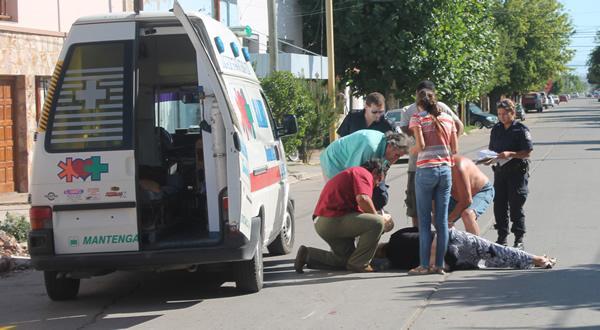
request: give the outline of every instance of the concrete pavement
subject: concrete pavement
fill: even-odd
[[[559,257],[558,268],[551,270],[490,270],[454,272],[445,276],[435,275],[412,277],[401,271],[361,274],[342,272],[308,271],[304,274],[295,274],[293,268],[294,254],[278,257],[265,256],[265,288],[257,294],[240,295],[226,278],[185,272],[149,273],[122,272],[83,281],[79,300],[59,303],[49,301],[45,295],[41,273],[33,271],[14,273],[0,279],[0,291],[3,297],[0,304],[0,325],[16,325],[18,329],[68,329],[149,328],[262,329],[403,328],[428,329],[501,328],[505,329],[568,328],[592,329],[600,327],[600,243],[596,237],[600,228],[596,192],[600,182],[598,168],[600,157],[600,103],[591,99],[578,99],[545,112],[529,114],[525,123],[531,128],[535,146],[530,186],[531,194],[526,206],[528,232],[525,242],[527,251]],[[296,202],[296,247],[301,244],[327,248],[313,230],[310,216],[323,184],[318,166],[309,167],[315,177],[294,183],[291,190]],[[393,165],[389,178],[391,201],[387,209],[394,215],[397,229],[409,225],[403,204],[407,165]],[[489,130],[482,130],[460,139],[461,153],[474,157],[477,150],[487,147]],[[489,209],[480,220],[483,236],[495,240],[495,234],[491,229],[492,213]],[[305,173],[300,166],[293,171]]]

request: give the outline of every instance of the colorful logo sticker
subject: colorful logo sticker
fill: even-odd
[[[256,119],[259,127],[264,128],[268,128],[268,121],[264,106],[262,100],[258,99],[254,99],[253,102],[256,114]]]
[[[242,129],[246,135],[248,141],[251,137],[256,139],[256,134],[254,130],[254,125],[253,127],[254,119],[252,113],[251,107],[247,102],[242,90],[238,89],[239,90],[235,90],[235,95],[236,101],[240,115],[242,119]]]
[[[81,179],[85,182],[88,177],[91,177],[91,181],[101,181],[101,173],[108,173],[109,168],[107,163],[101,163],[101,156],[93,156],[87,159],[76,158],[74,161],[72,157],[67,157],[65,161],[61,161],[56,165],[62,170],[58,174],[59,179],[64,179],[68,182],[73,182],[73,178]]]
[[[77,201],[81,200],[84,190],[82,189],[74,188],[72,189],[68,189],[64,191],[64,195],[71,201]]]
[[[88,188],[87,190],[87,194],[85,198],[87,200],[98,200],[100,197],[100,188],[95,188]]]

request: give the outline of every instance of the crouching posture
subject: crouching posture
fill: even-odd
[[[301,274],[305,265],[309,268],[318,269],[346,269],[357,272],[372,272],[370,262],[374,255],[379,240],[383,232],[389,231],[394,227],[390,215],[377,215],[372,200],[373,187],[377,186],[384,178],[389,165],[380,160],[371,160],[360,166],[348,168],[336,175],[326,183],[322,191],[313,215],[315,229],[318,235],[329,244],[331,251],[327,251],[310,247],[300,246],[295,261],[295,270]],[[355,238],[358,238],[358,243],[355,247]]]
[[[484,238],[452,228],[449,232],[448,248],[444,258],[448,271],[457,270],[476,269],[481,267],[525,269],[536,267],[548,269],[555,265],[557,259],[532,254],[516,248],[508,247],[494,243]],[[392,268],[409,269],[419,264],[419,241],[418,228],[403,228],[392,234],[388,243],[380,244],[377,253],[376,258],[387,258]],[[432,245],[435,245],[435,241],[432,237]]]

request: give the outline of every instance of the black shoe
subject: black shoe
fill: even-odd
[[[307,263],[308,251],[307,247],[303,245],[301,245],[298,250],[295,260],[294,267],[296,272],[300,274],[304,273],[303,268]]]
[[[507,235],[498,235],[498,240],[497,238],[496,244],[503,245],[503,246],[507,246]]]
[[[515,239],[513,247],[522,250],[524,250],[523,237],[521,236],[516,236]]]

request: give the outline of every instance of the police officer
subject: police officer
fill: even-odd
[[[393,124],[392,124],[384,117],[385,109],[385,98],[381,93],[375,92],[367,95],[365,102],[365,108],[361,111],[355,111],[350,113],[346,116],[337,130],[337,133],[341,138],[362,129],[371,129],[379,131],[383,133],[394,130]]]
[[[523,249],[523,237],[525,233],[525,217],[523,209],[528,193],[529,163],[528,159],[533,149],[531,137],[528,127],[515,120],[516,113],[514,103],[508,99],[502,99],[497,105],[499,122],[492,129],[490,138],[489,149],[498,153],[497,163],[494,167],[494,186],[495,190],[494,205],[495,227],[498,234],[497,244],[507,245],[509,212],[512,225],[511,231],[515,236],[514,247]]]

